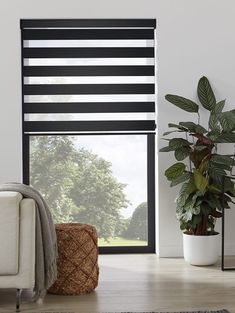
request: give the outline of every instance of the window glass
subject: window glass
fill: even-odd
[[[30,136],[30,184],[41,192],[47,201],[52,211],[55,222],[59,223],[78,222],[92,224],[97,228],[100,246],[146,246],[148,240],[147,235],[148,231],[147,218],[147,135],[86,135],[82,136]]]

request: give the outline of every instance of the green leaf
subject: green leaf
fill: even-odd
[[[186,191],[190,194],[197,191],[197,189],[195,185],[194,177],[195,176],[191,175],[189,182],[188,182]]]
[[[225,100],[223,100],[221,101],[217,103],[216,103],[211,112],[213,114],[220,114],[222,112],[225,105]]]
[[[219,195],[214,194],[210,193],[212,194],[209,194],[207,199],[204,200],[209,204],[210,208],[215,209],[222,209],[222,205],[220,200],[218,196]]]
[[[170,167],[165,171],[165,175],[167,178],[167,179],[171,181],[172,180],[180,176],[184,173],[185,168],[185,164],[180,162],[176,163]]]
[[[187,186],[191,183],[189,182],[185,182],[187,183],[184,183],[180,189],[176,202],[177,203],[177,207],[176,210],[179,211],[181,210],[190,194],[189,190],[189,186]]]
[[[187,223],[182,220],[180,220],[180,229],[181,231],[185,231],[187,229],[188,223]]]
[[[203,134],[207,133],[207,131],[204,127],[200,125],[196,125],[195,132],[196,133]]]
[[[194,181],[196,186],[198,190],[202,192],[205,191],[206,188],[208,184],[208,182],[207,178],[202,175],[197,169],[194,169],[193,171],[194,177]]]
[[[220,128],[218,124],[219,122],[219,114],[211,114],[209,118],[209,128],[212,130],[220,130]]]
[[[226,177],[225,176],[224,183],[224,188],[225,192],[230,191],[234,191],[234,183],[230,178]]]
[[[192,195],[191,194],[196,191],[196,188],[194,183],[194,179],[192,179],[192,176],[191,176],[189,181],[184,183],[181,188],[178,195],[176,202],[177,203],[176,212],[177,217],[179,220],[183,217],[184,211],[184,205],[186,204],[186,200],[188,203],[188,199],[192,199]]]
[[[180,148],[184,146],[188,147],[191,144],[193,144],[189,142],[185,139],[181,138],[174,138],[170,140],[169,143],[169,147],[173,148],[171,149],[176,149]]]
[[[221,164],[217,163],[213,163],[213,165],[214,167],[229,171],[231,171],[231,165]]]
[[[234,130],[235,130],[235,114],[234,114],[229,111],[225,112],[224,112],[219,115],[219,120],[223,130],[226,133],[228,133]]]
[[[192,225],[191,228],[196,229],[197,225],[201,223],[202,219],[202,215],[193,215],[192,219],[191,223],[192,221]],[[199,206],[199,210],[200,212],[198,214],[201,212],[201,208]]]
[[[199,109],[199,106],[194,102],[186,98],[180,96],[168,94],[168,95],[165,96],[165,99],[176,106],[185,111],[193,113],[197,113]]]
[[[210,129],[215,130],[220,130],[220,126],[218,125],[220,116],[223,110],[225,104],[225,100],[221,100],[223,101],[218,102],[214,107],[211,112],[211,114],[209,118],[209,125]]]
[[[213,179],[216,183],[221,184],[223,181],[223,176],[227,175],[226,174],[226,173],[223,169],[216,167],[212,166],[214,165],[210,163],[209,172],[209,174]]]
[[[208,79],[204,76],[199,80],[197,91],[198,93],[198,97],[201,103],[204,108],[210,111],[213,109],[216,104],[216,99]]]
[[[204,198],[204,193],[203,193],[199,191],[196,192],[197,196],[197,199],[195,205],[196,206],[202,205],[200,204],[203,202]]]
[[[192,209],[193,215],[197,215],[201,213],[201,209],[200,206],[193,206]]]
[[[210,160],[211,161],[215,163],[230,165],[230,166],[233,165],[233,161],[234,163],[233,159],[226,155],[222,155],[216,154],[214,156],[213,154]]]
[[[207,148],[207,146],[201,145],[195,145],[194,148],[194,150],[201,151]]]
[[[205,202],[204,201],[201,205],[201,210],[204,215],[209,215],[211,211],[211,209],[207,203]]]
[[[220,128],[216,128],[218,129],[214,129],[207,134],[207,137],[211,139],[211,140],[216,142],[216,141],[219,137],[221,133],[220,130]]]
[[[229,194],[231,197],[235,197],[235,190],[230,190],[225,193]]]
[[[188,180],[189,179],[191,174],[189,173],[185,173],[181,176],[180,176],[173,180],[172,181],[170,185],[172,187],[184,182]]]
[[[187,222],[191,221],[194,213],[193,214],[192,206],[191,202],[185,209],[185,211],[183,215],[183,217],[182,215],[184,221]]]
[[[183,131],[187,131],[187,129],[177,124],[171,123],[169,123],[168,126],[170,128],[176,128]]]
[[[207,132],[207,130],[203,127],[200,125],[196,124],[193,122],[180,122],[179,125],[184,127],[188,129],[191,132],[193,132],[202,134]]]
[[[233,133],[221,133],[220,136],[219,134],[215,140],[216,143],[235,143],[235,132],[231,132]]]
[[[195,132],[195,130],[196,126],[198,125],[193,122],[179,122],[179,125],[184,127],[191,131],[191,132]]]
[[[181,161],[185,159],[185,158],[189,156],[190,150],[188,147],[183,147],[176,149],[174,154],[177,161]]]
[[[180,130],[179,130],[176,130],[172,131],[168,131],[163,133],[163,136],[169,135],[169,134],[177,132],[185,132]]]
[[[200,213],[200,206],[196,205],[197,198],[202,195],[200,194],[202,193],[198,192],[191,196],[187,199],[185,204],[184,207],[184,214],[183,218],[185,222],[187,222],[191,220],[194,214],[196,215]]]
[[[173,149],[168,146],[167,146],[165,147],[164,147],[160,149],[159,148],[159,152],[170,152],[175,150]]]
[[[221,194],[222,190],[220,186],[219,185],[211,184],[212,185],[208,185],[208,187],[207,187],[210,192],[217,194]]]

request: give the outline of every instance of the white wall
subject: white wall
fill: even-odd
[[[164,101],[165,93],[175,93],[194,98],[198,79],[204,74],[209,78],[216,92],[218,99],[227,98],[228,107],[234,107],[235,95],[235,41],[234,37],[235,21],[235,2],[231,0],[119,0],[38,0],[0,0],[0,36],[1,50],[0,67],[1,71],[0,80],[1,101],[0,108],[0,140],[1,144],[0,157],[0,182],[21,180],[21,84],[20,61],[20,41],[19,18],[157,18],[158,56],[158,125],[160,134],[165,130],[169,121],[174,122],[181,120],[192,119],[191,115],[178,110]],[[163,175],[164,168],[168,167],[174,159],[164,153],[159,155],[159,248],[161,256],[178,256],[182,254],[181,235],[175,216],[175,208],[174,199],[177,193],[176,189],[170,189]],[[232,235],[230,234],[229,243],[230,249],[234,248]],[[229,215],[234,219],[235,211]],[[160,147],[165,143],[160,142]]]

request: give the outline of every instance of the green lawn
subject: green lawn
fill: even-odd
[[[130,240],[118,237],[114,238],[110,238],[108,243],[102,239],[99,239],[98,241],[98,245],[101,246],[147,246],[147,241],[135,240]]]

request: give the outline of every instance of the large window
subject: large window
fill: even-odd
[[[23,172],[24,182],[37,188],[49,203],[55,222],[60,223],[80,222],[92,224],[98,229],[100,252],[154,252],[154,201],[154,153],[155,109],[155,45],[154,38],[155,20],[121,20],[21,20],[22,38],[22,82],[23,104]]]

